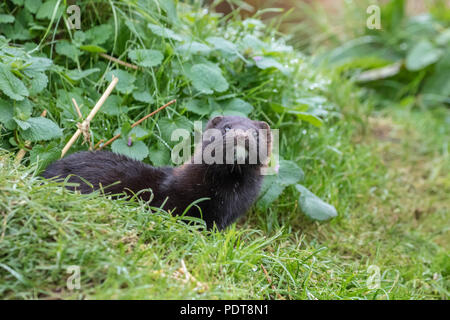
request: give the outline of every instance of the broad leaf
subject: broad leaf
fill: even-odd
[[[62,134],[62,130],[54,122],[49,119],[42,117],[37,117],[33,118],[29,118],[26,122],[30,127],[22,132],[22,137],[26,140],[34,141],[49,140],[60,137]]]
[[[30,94],[27,89],[21,80],[20,80],[10,71],[8,69],[4,64],[0,64],[0,90],[5,94],[12,99],[17,100],[22,100]]]
[[[135,50],[131,50],[128,54],[129,58],[135,63],[140,66],[145,67],[151,67],[158,66],[163,61],[164,57],[162,53],[160,51],[156,50],[141,49],[137,49]]]
[[[111,146],[113,152],[117,153],[122,154],[136,160],[142,160],[147,157],[149,152],[148,148],[143,141],[135,141],[129,146],[127,141],[126,140],[121,138],[113,142]]]
[[[417,71],[424,68],[429,65],[434,63],[440,58],[442,54],[442,50],[436,47],[430,42],[426,40],[422,40],[414,46],[408,54],[406,58],[406,68],[411,71]]]
[[[300,192],[299,203],[301,209],[306,215],[312,219],[322,221],[330,219],[337,216],[337,212],[335,208],[331,205],[325,202],[315,195],[305,187],[301,185],[296,185],[296,189]]]
[[[199,91],[208,94],[212,94],[214,91],[219,92],[223,92],[227,90],[229,85],[225,78],[222,75],[220,68],[212,66],[209,64],[197,64],[192,67],[188,73],[188,77],[192,82],[193,86]]]

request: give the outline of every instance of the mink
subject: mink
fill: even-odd
[[[130,197],[136,195],[143,200],[148,201],[155,207],[162,207],[176,215],[184,214],[203,219],[208,229],[212,229],[215,225],[221,231],[247,212],[258,196],[263,178],[260,170],[267,164],[271,149],[270,126],[265,122],[237,116],[218,116],[208,121],[202,136],[202,142],[195,150],[194,156],[188,161],[177,167],[154,167],[122,155],[107,151],[85,151],[72,154],[51,164],[42,174],[45,179],[53,178],[79,184],[68,188],[86,194],[102,188],[105,192],[113,195],[126,194]],[[236,146],[239,136],[244,141],[245,155],[240,157],[235,153],[230,157],[231,161],[226,162],[228,151],[225,144],[231,140],[232,146]],[[199,152],[204,152],[208,146],[212,149],[211,155],[216,156],[215,152],[221,148],[223,152],[223,162],[219,154],[215,162],[201,160],[196,163],[194,157]],[[255,151],[250,145],[256,141],[257,153],[256,161],[250,161],[249,151]],[[208,137],[204,134],[209,129],[216,129],[216,137]],[[222,141],[215,139],[219,136],[223,137]],[[198,199],[203,199],[193,205]]]

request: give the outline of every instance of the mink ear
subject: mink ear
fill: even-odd
[[[260,129],[263,129],[270,130],[270,126],[264,121],[255,121],[257,125]]]
[[[217,116],[215,117],[210,120],[209,121],[207,126],[208,128],[213,127],[214,127],[220,122],[223,120],[223,116]]]

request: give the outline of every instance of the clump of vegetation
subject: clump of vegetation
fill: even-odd
[[[309,68],[307,59],[284,43],[285,39],[256,19],[228,21],[223,17],[180,3],[181,10],[177,10],[175,2],[165,1],[80,3],[81,10],[82,30],[72,29],[63,2],[46,0],[40,7],[27,2],[7,1],[0,7],[5,17],[0,25],[3,31],[2,68],[18,86],[17,93],[11,92],[14,83],[0,83],[1,93],[9,98],[1,102],[8,115],[0,118],[3,129],[2,146],[9,151],[24,148],[25,141],[45,141],[32,147],[31,162],[40,159],[41,167],[58,158],[60,147],[70,139],[79,117],[70,99],[74,98],[85,116],[113,75],[119,78],[118,85],[90,126],[91,146],[120,132],[122,137],[111,145],[112,150],[158,166],[170,164],[170,152],[177,141],[171,141],[171,134],[176,127],[193,131],[193,120],[205,121],[216,115],[240,115],[268,121],[272,128],[304,126],[305,130],[310,130],[308,125],[319,126],[337,112],[338,107],[326,98],[329,82],[326,76]],[[294,185],[301,180],[304,172],[290,159],[281,161],[281,175],[268,178],[262,196],[262,204],[265,208],[278,197],[286,186]],[[175,97],[178,103],[140,126],[130,129],[130,124]],[[22,79],[34,65],[27,61],[40,61],[39,76],[32,74],[34,82]],[[335,216],[334,208],[328,208],[304,192],[308,202],[316,204],[319,211],[327,210],[329,217]],[[34,110],[27,99],[26,108],[13,101],[26,99],[28,90],[41,95],[35,97]],[[281,137],[281,156],[290,143]],[[38,116],[45,108],[48,112],[50,120]],[[80,143],[71,150],[87,149]],[[124,63],[115,63],[111,55]]]
[[[450,80],[448,76],[450,68],[450,10],[445,0],[427,1],[429,12],[414,16],[406,15],[406,0],[394,0],[386,3],[366,1],[350,1],[345,4],[345,21],[334,21],[334,27],[322,22],[327,19],[323,11],[303,6],[308,9],[307,13],[319,16],[314,19],[315,28],[310,28],[316,32],[325,31],[326,37],[320,37],[321,41],[317,51],[322,52],[317,58],[317,63],[324,63],[338,70],[344,75],[350,77],[361,85],[377,95],[377,104],[386,105],[399,100],[403,106],[415,106],[427,108],[450,104]],[[311,20],[309,20],[299,28],[292,27],[298,32],[298,38],[307,34],[313,36],[306,26],[311,26]],[[367,12],[367,8],[374,4],[381,9]],[[325,53],[324,47],[328,48]]]

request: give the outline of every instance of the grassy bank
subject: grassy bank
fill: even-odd
[[[448,298],[449,273],[448,200],[449,187],[448,131],[447,112],[425,113],[403,110],[388,114],[375,112],[357,117],[348,109],[348,115],[327,128],[299,140],[299,159],[308,173],[311,189],[337,206],[340,216],[326,225],[309,221],[300,213],[295,199],[288,191],[266,212],[253,210],[248,217],[224,232],[208,233],[157,210],[150,210],[144,203],[116,201],[95,194],[87,196],[70,193],[51,183],[40,184],[32,169],[14,165],[10,155],[2,152],[0,171],[0,203],[3,223],[0,245],[0,272],[2,276],[0,295],[4,298],[147,298],[174,299],[178,298],[337,299],[397,299]],[[72,265],[80,266],[81,289],[67,290],[67,268]],[[380,272],[380,288],[369,289],[376,274],[377,266]]]

